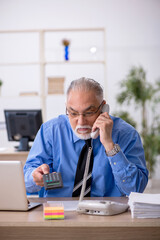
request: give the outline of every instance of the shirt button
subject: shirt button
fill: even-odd
[[[125,182],[125,180],[122,181]]]
[[[116,165],[116,162],[114,162],[114,165]]]

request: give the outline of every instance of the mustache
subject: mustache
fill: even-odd
[[[92,127],[88,125],[82,125],[84,126],[80,125],[77,125],[75,129],[76,132],[80,127],[81,129],[85,128],[92,129]]]
[[[84,126],[78,125],[77,125],[75,129],[76,130],[73,130],[75,134],[79,139],[86,140],[91,138],[91,134],[90,133],[80,134],[79,135],[78,130],[79,128],[84,129],[82,128],[92,129],[92,127],[88,125],[82,125]]]

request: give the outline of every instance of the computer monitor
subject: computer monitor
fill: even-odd
[[[36,135],[42,123],[42,114],[41,110],[4,110],[5,117],[6,123],[7,132],[9,141],[19,141],[20,143],[18,147],[16,147],[17,149],[17,151],[27,151],[31,148],[29,146],[29,141],[34,141]]]

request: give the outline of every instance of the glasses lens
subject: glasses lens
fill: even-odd
[[[81,115],[84,117],[88,118],[94,116],[98,111],[102,105],[102,102],[97,108],[97,110],[96,111],[88,112],[80,113],[69,111],[66,107],[66,114],[70,116],[68,117],[75,118],[76,118],[80,116]]]

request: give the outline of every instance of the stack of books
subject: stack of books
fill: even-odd
[[[131,213],[132,218],[160,218],[160,194],[149,194],[132,192],[129,196],[129,200],[128,203],[130,207]]]

